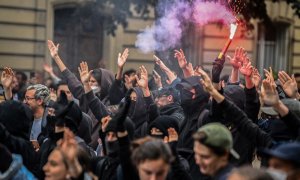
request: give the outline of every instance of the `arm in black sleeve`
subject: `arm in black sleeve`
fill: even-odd
[[[175,159],[174,160],[171,164],[171,169],[172,175],[171,179],[178,180],[192,180],[192,178],[190,174],[185,170],[183,165],[181,163],[179,156],[177,152],[177,142],[170,142],[169,144],[171,148],[172,152],[173,155]]]
[[[115,79],[115,80],[112,84],[109,90],[108,97],[109,95],[110,104],[113,105],[119,104],[121,100],[125,97],[127,90],[124,86],[124,85],[121,80],[119,80]]]
[[[245,112],[250,119],[256,124],[257,124],[258,114],[259,114],[260,106],[259,96],[255,87],[255,85],[253,88],[249,89],[246,88],[244,89],[246,98]]]
[[[122,167],[123,179],[126,180],[137,180],[139,179],[137,173],[133,164],[131,160],[130,143],[129,137],[127,136],[119,138],[118,139],[120,150],[119,154],[121,167]]]
[[[155,120],[160,114],[159,110],[157,106],[154,102],[152,96],[148,96],[150,97],[144,97],[145,102],[146,104],[146,108],[149,116],[148,123],[149,124]]]
[[[70,90],[70,91],[75,98],[79,100],[81,99],[84,94],[85,94],[83,85],[82,84],[72,72],[68,69],[67,69],[62,72],[62,74],[64,79],[67,83]]]
[[[108,116],[109,114],[107,110],[105,105],[101,102],[99,98],[98,98],[94,95],[93,91],[91,91],[86,94],[85,95],[86,98],[89,103],[89,107],[92,112],[96,118],[97,120],[101,121],[102,118]]]
[[[225,119],[222,116],[222,110],[219,104],[213,99],[211,101],[209,116],[209,118],[205,119],[204,123],[203,124],[203,125],[208,123],[213,122],[216,120]],[[222,89],[218,91],[221,94],[223,94],[223,87]]]
[[[255,124],[250,120],[248,118],[245,113],[232,103],[231,102],[224,99],[224,101],[219,104],[223,111],[226,119],[232,119],[232,121],[235,126],[242,135],[252,141],[256,147],[264,147],[268,148],[272,146],[272,139],[269,134],[268,134],[263,131]]]
[[[299,117],[295,115],[295,114],[290,111],[289,112],[286,116],[281,117],[281,120],[284,121],[284,122],[291,131],[297,138],[297,140],[300,140],[300,121]]]

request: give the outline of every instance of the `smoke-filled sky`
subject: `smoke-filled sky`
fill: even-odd
[[[193,23],[199,26],[205,25],[211,22],[221,22],[226,25],[233,23],[235,19],[232,13],[225,6],[218,3],[212,2],[203,2],[203,0],[196,0],[190,3],[186,1],[179,1],[170,3],[170,1],[161,1],[156,8],[160,16],[151,27],[147,27],[138,35],[135,43],[136,47],[144,53],[148,53],[154,51],[163,51],[180,45],[182,34],[184,32],[187,23]]]

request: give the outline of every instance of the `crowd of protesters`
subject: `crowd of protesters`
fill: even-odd
[[[0,179],[59,179],[142,180],[187,180],[191,179],[242,180],[267,180],[300,179],[300,89],[300,74],[289,75],[284,70],[275,74],[271,68],[265,69],[263,74],[259,73],[243,48],[236,48],[234,56],[226,58],[232,66],[231,75],[221,77],[226,57],[214,59],[211,74],[199,66],[194,66],[187,61],[182,50],[175,50],[174,54],[184,77],[180,77],[168,67],[158,57],[154,56],[155,63],[160,69],[161,75],[155,71],[151,78],[144,66],[123,72],[129,53],[128,48],[118,55],[117,61],[118,69],[116,73],[101,68],[90,70],[86,62],[81,62],[78,68],[80,78],[69,70],[59,55],[59,46],[48,40],[48,46],[51,55],[61,74],[55,75],[51,66],[45,64],[44,69],[50,76],[43,83],[41,73],[32,74],[29,80],[24,72],[17,72],[5,66],[1,75],[2,96],[0,106]],[[150,78],[155,82],[155,86],[149,86]]]

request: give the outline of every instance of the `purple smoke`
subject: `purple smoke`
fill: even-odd
[[[187,26],[186,24],[191,23],[197,24],[202,26],[211,22],[220,21],[228,25],[234,21],[234,17],[231,12],[226,9],[226,7],[218,3],[210,2],[203,2],[203,0],[196,0],[191,3],[184,1],[180,1],[169,3],[159,3],[156,10],[159,12],[160,16],[152,26],[145,29],[138,35],[135,43],[136,47],[140,49],[144,53],[148,53],[154,51],[162,51],[179,46],[181,42],[182,34]]]

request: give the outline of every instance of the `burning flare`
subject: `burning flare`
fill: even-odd
[[[231,24],[230,29],[230,34],[229,38],[226,43],[218,57],[219,59],[223,59],[222,58],[226,53],[229,47],[236,32],[238,25],[236,24]]]

